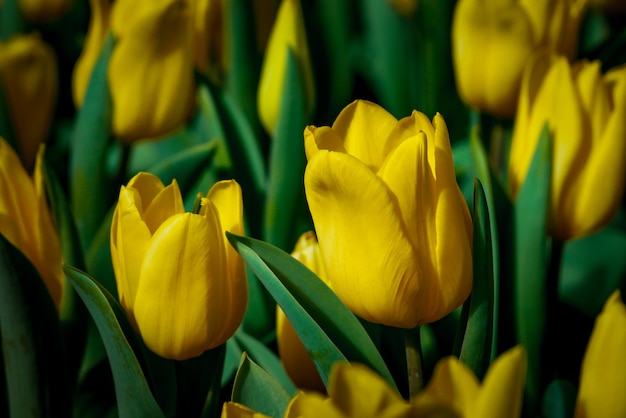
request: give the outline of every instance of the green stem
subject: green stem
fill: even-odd
[[[121,185],[125,183],[128,170],[128,166],[130,161],[130,157],[132,149],[132,145],[121,143],[120,146],[120,157],[119,164],[117,168],[116,179],[116,185]]]
[[[418,394],[421,390],[424,382],[422,364],[422,354],[420,338],[420,331],[419,326],[413,329],[405,330],[405,348],[407,364],[409,391],[409,395],[411,398]]]
[[[544,338],[544,349],[542,385],[545,388],[550,381],[555,378],[552,374],[555,370],[555,363],[557,362],[559,349],[558,346],[560,340],[559,333],[559,300],[558,293],[560,273],[563,255],[564,241],[554,240],[551,246],[551,251],[546,280],[546,324]]]

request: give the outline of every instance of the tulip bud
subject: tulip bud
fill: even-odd
[[[47,203],[43,174],[42,162],[44,146],[42,145],[37,155],[33,178],[27,173],[15,152],[5,140],[0,137],[0,232],[10,243],[21,251],[31,262],[45,283],[58,310],[61,305],[65,282],[62,270],[62,256],[60,242]]]
[[[607,300],[602,311],[596,320],[584,357],[582,365],[579,390],[576,405],[575,418],[587,418],[592,417],[615,418],[626,416],[626,397],[624,397],[624,389],[626,385],[626,359],[623,355],[626,351],[626,308],[621,299],[619,291],[615,291]]]
[[[482,111],[488,112],[500,117],[508,118],[514,116],[524,67],[535,50],[544,47],[572,58],[576,51],[580,23],[585,10],[586,0],[550,0],[537,3],[531,0],[462,0],[457,3],[454,14],[452,30],[454,70],[459,94],[465,103]]]
[[[18,0],[18,3],[20,10],[25,17],[29,20],[37,22],[42,22],[51,21],[61,17],[64,13],[70,9],[74,2],[74,0]]]
[[[414,111],[412,115],[399,121],[381,107],[367,101],[357,101],[344,108],[331,127],[306,127],[304,134],[308,161],[304,179],[306,195],[330,284],[343,303],[357,315],[371,322],[405,328],[410,328],[438,320],[462,304],[469,294],[472,286],[472,224],[467,205],[456,182],[453,160],[446,124],[439,113],[431,122],[424,114]]]
[[[28,171],[32,170],[35,163],[35,158],[40,144],[46,141],[55,108],[57,92],[57,67],[56,60],[53,50],[41,40],[38,34],[14,37],[5,43],[0,42],[0,76],[19,148],[19,153],[25,167]]]
[[[609,222],[618,209],[624,189],[626,160],[626,121],[623,116],[626,111],[626,66],[619,67],[602,76],[599,62],[579,62],[571,66],[565,58],[543,53],[536,56],[526,69],[520,95],[520,101],[511,145],[508,180],[512,196],[516,196],[526,176],[543,126],[547,121],[552,137],[552,147],[553,159],[549,222],[550,233],[553,238],[565,240],[586,235],[598,230]]]
[[[187,0],[144,0],[140,1],[120,0],[114,3],[111,18],[111,28],[117,41],[109,61],[108,78],[113,106],[113,132],[121,141],[130,142],[144,138],[152,138],[167,134],[179,127],[189,118],[194,105],[195,95],[193,68],[191,6]]]
[[[175,180],[166,188],[157,177],[147,173],[139,173],[121,188],[119,199],[111,225],[111,251],[120,302],[149,349],[162,357],[181,360],[199,356],[205,351],[221,345],[232,336],[242,320],[247,302],[247,284],[243,261],[227,241],[225,231],[243,235],[243,212],[240,186],[234,181],[222,181],[215,184],[203,200],[199,214],[185,212],[179,188]]]
[[[276,320],[276,327],[278,351],[282,362],[286,371],[298,388],[325,392],[325,386],[310,356],[293,327],[280,307],[277,307]],[[326,274],[318,244],[313,232],[307,232],[300,237],[291,255],[308,268],[324,281]]]
[[[309,112],[313,109],[315,95],[312,71],[307,43],[305,28],[299,0],[283,0],[279,8],[276,19],[269,38],[260,76],[257,99],[257,106],[261,122],[267,131],[271,133],[275,131],[278,120],[282,100],[284,93],[284,84],[286,76],[287,60],[288,51],[291,50],[298,62],[304,86],[304,92],[307,99],[306,107]]]
[[[109,29],[110,6],[110,0],[90,0],[91,17],[82,52],[76,63],[73,74],[72,85],[72,90],[74,102],[77,107],[81,107],[93,69],[99,57],[101,49]]]

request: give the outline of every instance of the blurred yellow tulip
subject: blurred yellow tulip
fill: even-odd
[[[109,31],[109,23],[111,4],[111,0],[90,0],[90,4],[91,16],[89,25],[81,54],[76,63],[73,74],[72,83],[72,89],[74,104],[78,107],[82,106],[83,101],[91,75],[93,69],[98,59],[104,41]]]
[[[2,83],[2,89],[7,102],[22,161],[28,171],[32,171],[39,145],[46,141],[51,124],[56,103],[58,84],[57,64],[54,52],[50,46],[43,42],[38,34],[12,37],[6,43],[0,42],[0,76]]]
[[[116,43],[109,62],[108,79],[113,106],[113,133],[124,142],[132,142],[140,139],[158,137],[167,134],[181,126],[190,117],[195,101],[195,87],[193,69],[192,34],[193,30],[191,4],[186,0],[117,0],[113,7],[111,18],[111,29],[116,39]]]
[[[609,222],[618,209],[623,192],[626,173],[626,119],[626,66],[615,68],[602,77],[600,62],[578,62],[571,66],[566,59],[545,52],[537,55],[529,65],[524,76],[511,146],[509,168],[509,183],[512,196],[516,196],[525,178],[535,150],[541,130],[546,122],[552,135],[553,160],[550,211],[550,233],[553,238],[564,240],[583,236],[598,230]]]
[[[357,315],[371,322],[405,328],[410,328],[438,320],[462,304],[472,289],[472,223],[467,205],[457,185],[447,127],[441,115],[437,114],[432,122],[423,114],[417,111],[399,121],[378,105],[365,101],[355,101],[342,110],[332,127],[307,127],[304,132],[306,153],[308,160],[304,179],[306,195],[314,223],[329,282],[340,299]]]
[[[278,352],[285,369],[297,387],[321,392],[325,392],[324,384],[310,356],[293,327],[280,307],[277,307],[276,316],[276,328]],[[306,232],[301,236],[296,244],[292,255],[321,279],[325,280],[326,274],[318,244],[313,232]]]
[[[626,416],[626,398],[623,393],[626,386],[626,343],[626,308],[623,303],[619,291],[615,291],[607,300],[602,311],[597,319],[585,353],[582,365],[579,390],[576,405],[575,418],[617,418]]]
[[[29,20],[37,22],[42,22],[51,21],[61,17],[64,13],[68,11],[73,4],[75,0],[18,0],[18,3],[20,10],[25,17]]]
[[[412,400],[413,404],[420,408],[427,408],[437,404],[448,406],[460,417],[501,418],[501,417],[514,418],[519,417],[521,413],[526,369],[526,355],[524,350],[521,346],[517,346],[502,354],[491,365],[481,385],[472,371],[454,357],[450,356],[438,362],[431,378],[426,388]]]
[[[158,178],[148,173],[139,173],[121,188],[119,199],[111,225],[111,251],[120,302],[148,347],[162,357],[181,360],[198,356],[205,351],[223,344],[235,331],[240,324],[247,304],[247,284],[243,261],[227,241],[225,231],[243,235],[243,212],[240,186],[235,181],[221,181],[214,185],[203,201],[199,214],[184,212],[182,197],[176,181],[165,187]]]
[[[61,306],[65,283],[64,275],[62,269],[62,254],[59,239],[48,206],[46,197],[43,173],[43,159],[44,145],[40,146],[36,161],[33,177],[29,176],[15,152],[5,140],[0,137],[0,232],[10,243],[21,251],[32,263],[45,283],[58,310]]]
[[[298,62],[306,100],[307,111],[312,111],[315,99],[315,95],[313,77],[309,54],[303,17],[299,0],[282,0],[267,44],[259,82],[257,97],[257,108],[261,122],[268,133],[273,134],[277,125],[282,100],[286,73],[288,51],[291,50]]]
[[[208,73],[212,70],[223,70],[225,56],[224,52],[223,31],[223,17],[225,13],[223,0],[192,0],[193,10],[193,47],[195,68],[204,73]]]
[[[586,8],[586,0],[552,0],[537,2],[530,0],[460,0],[456,6],[452,25],[453,57],[456,81],[460,96],[466,104],[483,111],[505,118],[513,117],[515,111],[524,67],[534,52],[543,47],[572,58],[576,51],[580,23]]]
[[[223,404],[222,409],[221,418],[270,418],[270,417],[261,413],[256,412],[249,408],[244,405],[234,402],[228,401]]]

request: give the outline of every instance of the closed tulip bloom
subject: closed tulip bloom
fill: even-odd
[[[215,184],[204,199],[199,214],[185,212],[179,188],[175,180],[166,188],[157,177],[147,173],[139,173],[121,189],[111,228],[111,252],[120,301],[130,319],[148,347],[162,357],[180,360],[191,358],[220,345],[230,338],[240,324],[247,304],[247,285],[243,261],[228,243],[224,231],[243,234],[241,189],[235,181],[222,181]]]
[[[499,356],[490,367],[481,385],[471,370],[452,356],[442,359],[436,366],[430,381],[423,391],[416,396],[411,402],[420,408],[429,408],[433,405],[447,406],[451,408],[458,417],[501,418],[499,417],[515,418],[520,416],[522,404],[526,369],[526,355],[524,350],[521,346],[517,346]]]
[[[19,148],[19,153],[23,163],[28,171],[32,171],[39,145],[46,141],[52,120],[57,97],[58,80],[56,59],[53,49],[42,41],[37,33],[23,36],[16,36],[4,43],[0,41],[0,76],[4,93],[8,106],[13,128]]]
[[[304,179],[306,195],[330,284],[341,300],[357,315],[371,322],[404,328],[410,328],[438,320],[462,304],[469,294],[472,286],[472,224],[467,205],[457,185],[447,127],[441,115],[437,114],[432,122],[423,114],[417,111],[399,121],[378,105],[365,101],[355,101],[340,112],[332,127],[307,127],[304,132],[306,153],[308,160]]]
[[[298,388],[321,391],[326,391],[323,382],[310,356],[293,327],[280,307],[277,307],[276,320],[276,327],[278,351],[282,362],[286,371]],[[300,237],[291,255],[308,268],[322,280],[326,279],[326,274],[318,244],[313,232],[307,232]]]
[[[91,16],[89,25],[81,54],[76,63],[72,78],[72,90],[74,103],[79,108],[82,104],[93,69],[98,59],[105,39],[109,30],[109,23],[111,4],[111,0],[90,0],[90,4]]]
[[[623,355],[626,351],[626,308],[621,299],[619,291],[615,291],[606,302],[601,313],[597,318],[585,353],[582,365],[579,390],[576,405],[575,418],[616,418],[626,416],[626,398],[623,393],[626,386],[626,359]]]
[[[43,173],[43,145],[37,155],[34,173],[32,177],[27,173],[15,152],[5,140],[0,137],[0,233],[29,259],[45,283],[58,310],[61,306],[65,282],[62,270],[62,255],[60,243],[47,203]]]
[[[546,122],[552,135],[553,162],[549,222],[550,233],[555,239],[564,240],[583,236],[598,230],[609,222],[618,209],[624,189],[626,158],[626,118],[626,65],[612,70],[605,75],[601,75],[600,62],[578,62],[570,66],[566,59],[545,53],[537,56],[530,64],[525,74],[511,147],[509,167],[509,184],[512,195],[516,196],[525,179],[541,130]]]
[[[193,77],[192,26],[191,6],[187,0],[117,0],[114,5],[111,17],[111,29],[116,39],[116,44],[111,56],[108,69],[108,78],[113,107],[113,116],[112,125],[114,134],[124,142],[132,142],[139,139],[159,137],[169,133],[182,125],[189,117],[193,108],[195,97],[195,86]]]
[[[28,20],[39,22],[51,21],[61,17],[64,13],[68,11],[73,4],[75,0],[18,0],[18,4],[21,12]]]
[[[464,102],[473,107],[500,117],[509,118],[515,114],[519,91],[524,67],[534,52],[543,47],[572,58],[576,51],[579,27],[586,5],[586,0],[551,0],[539,2],[531,0],[461,0],[457,4],[454,14],[452,30],[454,70],[459,93]]]
[[[261,72],[257,96],[257,106],[261,122],[268,133],[274,133],[278,120],[286,75],[288,50],[291,50],[298,62],[302,81],[307,102],[307,110],[311,111],[314,105],[315,95],[312,70],[310,60],[303,17],[299,0],[282,0],[267,45]]]

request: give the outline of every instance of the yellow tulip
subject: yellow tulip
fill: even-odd
[[[108,71],[108,78],[113,107],[113,132],[121,141],[130,142],[144,138],[151,138],[165,135],[179,127],[189,118],[194,105],[195,91],[193,68],[191,6],[187,0],[117,0],[114,5],[111,17],[111,29],[116,39],[116,44],[110,59]]]
[[[65,283],[62,267],[62,256],[60,242],[47,204],[43,174],[42,162],[44,146],[41,146],[37,156],[33,178],[27,173],[15,152],[5,140],[0,137],[0,232],[10,243],[21,251],[30,261],[36,269],[46,285],[58,310],[61,306]]]
[[[286,73],[288,51],[291,50],[298,62],[306,100],[307,111],[311,111],[314,105],[315,95],[312,70],[310,60],[303,17],[299,0],[282,0],[268,42],[262,67],[257,96],[257,104],[260,120],[267,132],[273,134],[277,124],[282,100]]]
[[[111,4],[110,0],[90,0],[91,17],[84,44],[81,54],[76,63],[73,74],[72,83],[72,90],[74,103],[77,107],[81,106],[85,95],[92,71],[100,54],[101,49],[109,30],[109,23]]]
[[[324,384],[310,356],[293,327],[280,307],[277,307],[276,316],[276,330],[278,351],[282,362],[287,373],[299,388],[314,390],[325,392]],[[300,237],[291,255],[298,260],[324,281],[326,275],[320,251],[315,235],[311,232],[307,232]]]
[[[8,106],[19,148],[19,153],[24,165],[28,171],[32,170],[35,163],[35,158],[40,144],[46,141],[52,120],[57,96],[57,65],[54,52],[51,47],[42,41],[38,34],[13,37],[5,43],[0,41],[0,76],[4,93]]]
[[[165,187],[157,177],[147,173],[139,173],[121,189],[111,228],[111,251],[120,302],[148,347],[162,357],[180,360],[198,356],[205,351],[223,344],[235,331],[241,322],[247,303],[247,285],[243,261],[227,241],[225,231],[243,235],[241,189],[235,181],[222,181],[215,184],[204,199],[199,214],[184,212],[182,198],[176,181]]]
[[[454,70],[459,93],[464,102],[473,107],[500,117],[508,118],[514,116],[524,67],[534,52],[540,48],[546,48],[572,58],[576,51],[579,27],[586,7],[586,0],[553,0],[538,2],[531,0],[461,0],[457,4],[454,14],[452,30]]]
[[[577,400],[575,418],[616,418],[626,416],[626,398],[623,393],[626,386],[626,359],[623,355],[626,351],[626,308],[621,299],[619,291],[615,291],[607,300],[600,315],[598,316],[583,359],[580,381],[580,385]]]
[[[18,0],[18,4],[21,12],[28,20],[39,22],[42,22],[54,20],[60,17],[68,11],[73,4],[75,0]]]
[[[399,121],[378,105],[365,101],[357,101],[344,108],[331,127],[306,127],[304,134],[308,161],[304,179],[306,195],[314,223],[329,281],[333,289],[346,306],[359,316],[371,322],[405,328],[410,328],[438,320],[462,304],[469,294],[472,286],[472,224],[467,205],[457,185],[447,128],[442,116],[437,114],[432,122],[423,114],[417,111]]]
[[[271,418],[266,415],[256,412],[249,408],[244,405],[234,402],[224,402],[222,409],[221,418]]]
[[[413,404],[420,408],[427,408],[437,404],[448,406],[460,417],[498,418],[502,417],[513,418],[520,416],[522,404],[526,367],[526,358],[525,351],[520,345],[499,356],[490,367],[481,386],[473,373],[454,357],[448,357],[440,361],[436,366],[432,377],[425,389],[412,400]]]
[[[624,187],[626,160],[626,118],[626,66],[614,69],[602,76],[599,62],[579,62],[570,66],[565,58],[543,53],[536,56],[525,72],[511,147],[509,169],[509,183],[512,196],[516,196],[527,174],[542,127],[547,121],[552,137],[553,162],[549,221],[551,237],[562,240],[583,236],[598,230],[611,220],[619,206]]]

